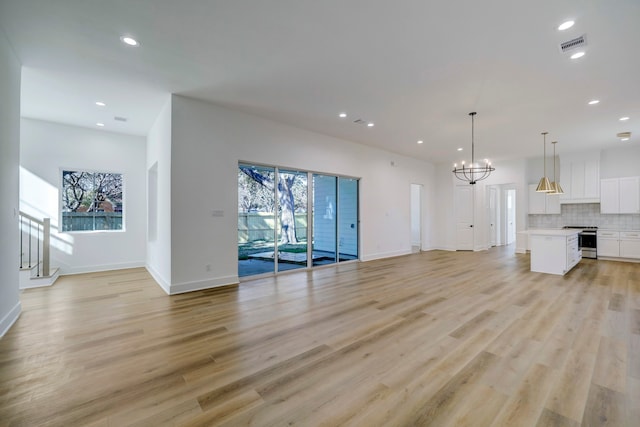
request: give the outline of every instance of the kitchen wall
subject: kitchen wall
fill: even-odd
[[[600,203],[593,203],[589,204],[565,204],[561,205],[561,215],[529,215],[529,228],[560,228],[566,225],[585,226],[596,226],[603,229],[628,230],[640,230],[640,214],[600,214]]]

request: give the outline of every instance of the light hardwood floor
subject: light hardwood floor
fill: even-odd
[[[63,277],[52,288],[28,290],[22,293],[23,314],[0,342],[0,426],[155,426],[170,425],[275,426],[292,425],[325,426],[640,426],[640,264],[585,260],[564,277],[529,272],[529,256],[513,254],[507,247],[476,253],[428,252],[390,259],[327,268],[246,282],[236,286],[167,297],[143,268]]]

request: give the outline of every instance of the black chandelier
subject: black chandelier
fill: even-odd
[[[455,163],[454,165],[453,174],[459,179],[467,182],[472,185],[479,181],[487,178],[495,169],[488,160],[485,159],[484,165],[475,164],[474,153],[474,116],[478,113],[474,112],[469,113],[472,120],[472,125],[471,140],[472,144],[471,159],[471,163],[467,166],[463,160],[460,168]]]

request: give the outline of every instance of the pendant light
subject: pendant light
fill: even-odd
[[[548,193],[554,191],[546,175],[546,136],[549,132],[542,132],[543,138],[543,154],[544,174],[539,183],[536,189],[536,192],[541,192]]]
[[[556,179],[556,149],[555,145],[557,144],[557,140],[552,142],[553,146],[553,160],[554,158],[553,167],[553,181],[551,184],[553,191],[548,193],[548,194],[553,195],[557,195],[564,194],[564,192],[559,183]]]
[[[471,135],[471,163],[468,167],[463,160],[460,168],[456,163],[452,172],[453,172],[456,178],[467,182],[472,185],[479,181],[487,178],[495,169],[488,160],[485,159],[485,164],[482,166],[475,164],[474,153],[474,116],[478,113],[472,112],[468,114],[470,115],[472,120]]]

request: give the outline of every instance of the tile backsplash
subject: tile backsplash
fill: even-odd
[[[596,226],[603,229],[628,230],[640,230],[640,214],[600,214],[600,203],[589,203],[587,204],[561,204],[561,214],[541,215],[532,214],[528,215],[529,228],[560,228],[567,225],[574,226]]]

